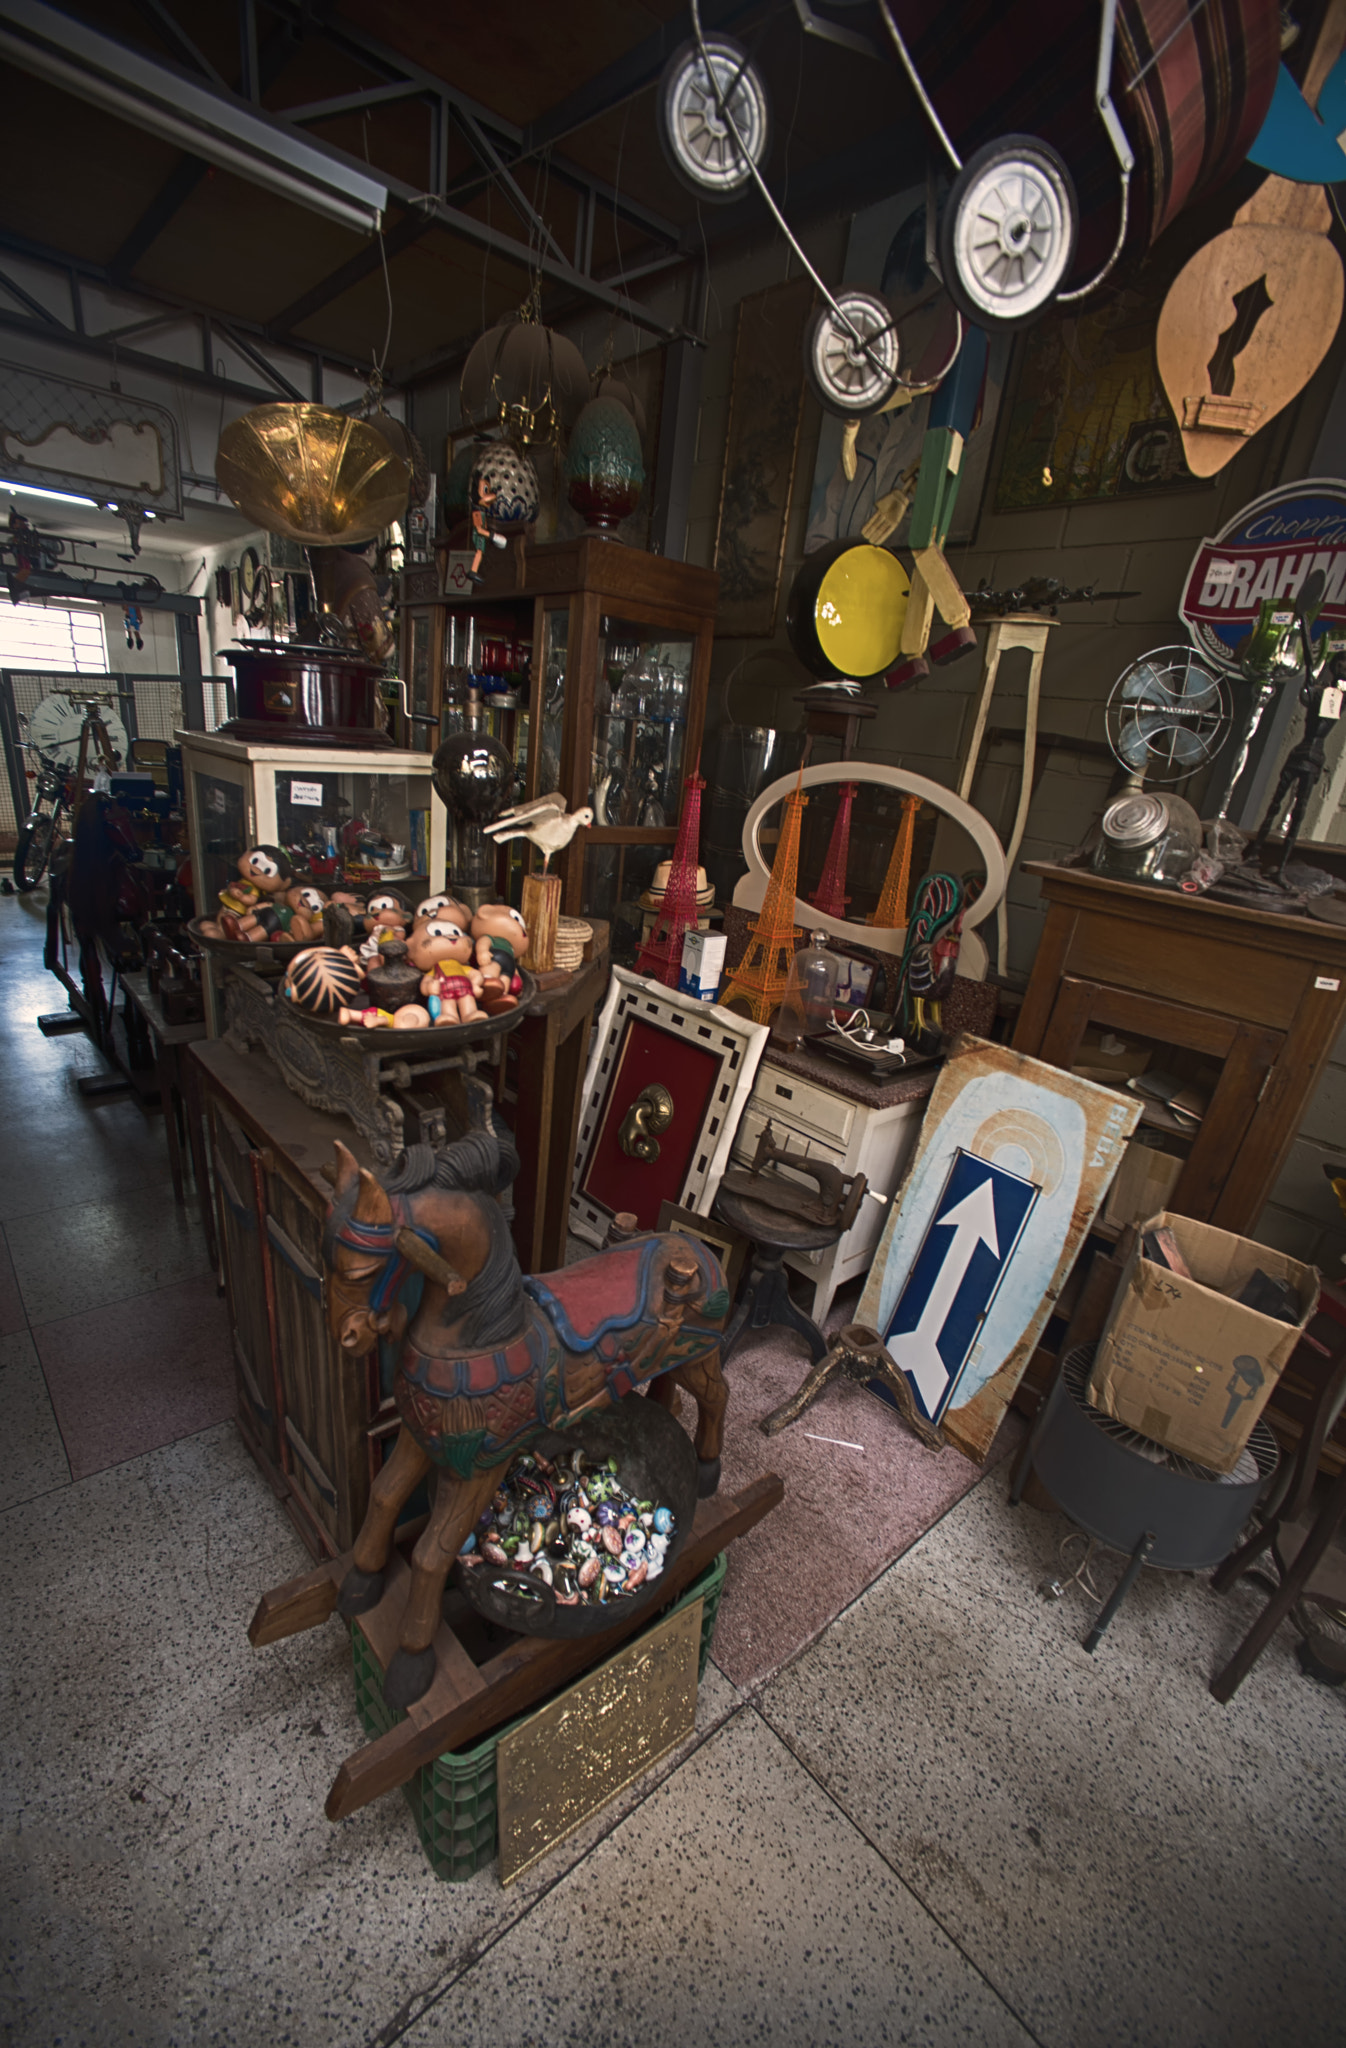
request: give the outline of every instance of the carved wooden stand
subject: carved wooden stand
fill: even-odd
[[[432,1686],[397,1726],[345,1759],[326,1801],[327,1818],[339,1821],[401,1783],[446,1750],[460,1748],[534,1706],[581,1673],[603,1661],[651,1617],[648,1609],[638,1609],[634,1617],[599,1635],[576,1639],[516,1636],[478,1668],[451,1628],[442,1622],[435,1639],[437,1670]],[[777,1475],[765,1474],[731,1498],[700,1501],[689,1540],[665,1578],[668,1597],[672,1601],[734,1540],[748,1531],[782,1500],[785,1488]],[[322,1623],[335,1611],[338,1589],[353,1561],[349,1552],[262,1596],[249,1629],[249,1639],[257,1648]],[[410,1571],[400,1553],[394,1552],[382,1601],[360,1620],[371,1649],[384,1669],[396,1650]]]
[[[227,1020],[224,1040],[243,1054],[259,1043],[295,1094],[312,1108],[346,1116],[367,1143],[379,1168],[391,1168],[408,1141],[442,1145],[448,1140],[442,1105],[430,1098],[419,1103],[413,1094],[418,1077],[454,1070],[470,1075],[482,1064],[493,1063],[496,1042],[489,1038],[448,1052],[409,1050],[396,1032],[356,1032],[328,1041],[295,1020],[277,996],[277,983],[241,966],[231,966],[224,984]],[[416,1114],[419,1127],[406,1130],[408,1108]]]

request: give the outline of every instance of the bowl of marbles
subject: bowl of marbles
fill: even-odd
[[[439,1050],[506,1035],[522,1023],[538,990],[534,975],[516,967],[510,982],[489,982],[476,990],[466,974],[442,978],[429,976],[408,957],[407,943],[395,939],[366,960],[352,947],[311,946],[297,952],[288,964],[277,997],[287,1012],[311,1031],[334,1042],[369,1036],[372,1051],[379,1040],[395,1041],[399,1052]],[[428,978],[444,993],[427,992],[422,983]]]
[[[692,1440],[662,1405],[634,1391],[609,1408],[589,1412],[563,1432],[545,1435],[546,1452],[535,1448],[516,1458],[455,1562],[455,1584],[469,1604],[487,1620],[516,1633],[569,1639],[601,1634],[656,1603],[665,1594],[664,1575],[676,1561],[691,1532],[698,1496],[697,1458]]]

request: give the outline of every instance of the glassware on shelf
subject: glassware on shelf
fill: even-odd
[[[837,1001],[841,975],[841,963],[837,955],[828,949],[826,933],[817,931],[810,935],[810,944],[794,954],[785,992],[771,1032],[773,1040],[785,1047],[797,1046],[802,1039],[820,1035],[825,1031]]]

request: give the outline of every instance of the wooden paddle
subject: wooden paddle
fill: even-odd
[[[1156,350],[1159,373],[1178,422],[1188,465],[1194,476],[1210,476],[1222,469],[1248,438],[1284,408],[1303,388],[1325,356],[1336,332],[1343,304],[1343,267],[1328,238],[1333,216],[1324,189],[1270,175],[1234,217],[1232,225],[1190,259],[1169,290],[1157,327]],[[1304,98],[1314,107],[1323,81],[1346,41],[1346,0],[1331,0],[1304,84]]]

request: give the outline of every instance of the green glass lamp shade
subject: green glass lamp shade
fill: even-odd
[[[571,435],[566,462],[568,502],[590,526],[602,531],[614,528],[638,506],[645,477],[639,435],[631,415],[624,405],[612,398],[596,398],[584,407]]]

